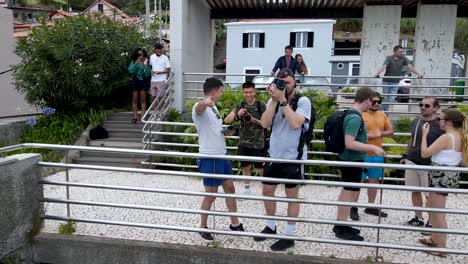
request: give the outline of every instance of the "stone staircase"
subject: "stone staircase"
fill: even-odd
[[[108,131],[109,135],[108,139],[94,140],[88,140],[88,146],[99,147],[126,148],[143,150],[143,144],[141,141],[143,137],[142,129],[144,124],[139,121],[135,124],[131,123],[132,116],[132,112],[118,112],[114,113],[110,113],[102,125]],[[73,159],[73,163],[80,164],[127,167],[141,167],[140,162],[147,159],[146,155],[134,154],[103,153],[83,151],[80,151],[78,158]]]

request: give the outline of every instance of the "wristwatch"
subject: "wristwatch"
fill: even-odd
[[[288,102],[286,101],[284,101],[280,103],[279,106],[283,107],[288,105]]]

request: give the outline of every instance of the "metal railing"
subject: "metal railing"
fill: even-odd
[[[142,141],[145,143],[143,149],[148,149],[151,145],[144,142],[152,142],[153,139],[151,134],[146,133],[145,131],[152,131],[159,130],[159,126],[152,123],[148,123],[148,121],[163,121],[168,111],[175,101],[173,97],[174,93],[174,74],[175,73],[171,72],[166,82],[166,87],[163,92],[163,93],[156,97],[154,99],[142,119],[142,123],[144,123],[142,130],[144,134]]]
[[[409,110],[411,106],[416,106],[418,101],[427,96],[434,96],[433,89],[445,92],[436,94],[439,99],[443,101],[441,106],[448,107],[461,104],[468,99],[468,94],[457,94],[458,89],[467,89],[468,86],[441,85],[440,80],[454,80],[456,79],[467,80],[468,77],[426,77],[422,79],[418,79],[414,77],[392,76],[385,76],[385,78],[394,79],[410,78],[417,82],[416,84],[406,85],[403,87],[412,89],[410,94],[392,94],[382,93],[382,96],[402,96],[408,99],[409,103],[395,102],[385,102],[383,104],[403,107],[407,106]],[[347,104],[345,98],[354,98],[355,91],[347,93],[341,92],[341,88],[348,87],[356,88],[365,87],[376,88],[393,87],[396,85],[383,85],[374,81],[363,84],[329,83],[323,83],[311,84],[298,82],[297,85],[302,90],[314,89],[323,92],[336,99],[339,106],[341,107]],[[237,77],[250,77],[254,76],[267,77],[271,77],[271,75],[263,74],[249,74],[203,73],[198,73],[188,72],[183,74],[185,78],[184,83],[188,85],[185,90],[187,93],[185,99],[198,99],[204,97],[200,86],[204,81],[199,79],[202,76]],[[377,80],[381,80],[381,77],[377,78],[373,76],[354,76],[332,75],[305,75],[307,77],[336,80],[337,79],[343,79],[347,80],[352,79]],[[414,115],[420,113],[412,111],[400,110],[401,111],[388,111],[388,114],[396,115]],[[238,81],[222,81],[225,85],[239,86],[244,82]],[[270,83],[257,83],[255,84],[265,88]],[[261,89],[260,92],[265,92]]]
[[[66,199],[61,199],[46,197],[41,202],[64,204],[68,207],[67,216],[46,214],[43,218],[48,220],[73,221],[80,223],[89,223],[148,228],[186,232],[209,232],[215,234],[238,236],[290,239],[301,241],[353,246],[371,247],[376,249],[375,255],[376,261],[379,256],[379,249],[390,249],[448,253],[468,255],[468,250],[464,248],[443,248],[425,247],[392,243],[384,243],[380,241],[380,233],[389,230],[405,231],[409,238],[415,238],[409,232],[425,232],[464,235],[468,235],[468,230],[449,228],[433,228],[406,226],[395,224],[382,224],[379,217],[378,223],[353,222],[307,216],[290,217],[284,216],[272,216],[255,213],[247,213],[216,211],[209,211],[186,208],[176,208],[170,207],[81,200],[74,199],[69,192],[69,188],[89,188],[107,190],[130,191],[201,197],[206,196],[224,198],[240,198],[259,202],[264,201],[289,202],[299,203],[304,205],[345,206],[350,206],[392,210],[411,211],[420,211],[460,215],[468,215],[468,208],[430,208],[385,204],[383,197],[383,191],[389,190],[411,192],[439,192],[463,195],[468,195],[468,190],[463,189],[435,188],[382,184],[347,183],[334,181],[300,180],[294,180],[262,177],[240,176],[179,171],[90,165],[85,165],[49,162],[39,162],[40,167],[110,171],[140,173],[178,177],[215,178],[219,179],[244,180],[267,182],[288,183],[317,186],[372,188],[380,189],[381,201],[377,204],[354,202],[345,202],[314,199],[310,197],[292,198],[249,195],[242,195],[227,193],[209,193],[194,191],[154,188],[88,183],[67,180],[62,181],[42,179],[39,184],[47,185],[64,186],[66,190]],[[74,216],[69,205],[75,205],[145,210],[198,215],[203,214],[221,217],[235,216],[254,219],[268,219],[280,221],[294,221],[307,224],[332,225],[346,225],[376,230],[377,235],[376,241],[361,242],[315,237],[308,234],[300,236],[271,235],[258,233],[226,231],[213,228],[206,229],[172,225],[139,223],[135,222],[108,220]],[[0,153],[26,148],[77,150],[93,152],[144,154],[169,157],[226,159],[236,161],[247,161],[304,164],[306,166],[318,166],[362,167],[375,168],[405,169],[429,171],[434,170],[467,173],[468,168],[454,167],[367,163],[317,160],[291,160],[267,158],[258,158],[242,156],[218,155],[214,156],[194,153],[110,148],[26,143],[0,148]]]

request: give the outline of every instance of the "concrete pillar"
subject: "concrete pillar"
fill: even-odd
[[[19,260],[14,263],[31,263],[31,247],[32,239],[39,231],[42,223],[41,218],[44,212],[42,203],[38,200],[43,197],[43,188],[38,182],[41,178],[40,167],[36,164],[41,160],[41,156],[37,154],[22,154],[10,156],[4,159],[0,159],[0,208],[2,208],[0,231],[0,259],[9,255],[12,259]]]
[[[415,39],[415,51],[413,63],[418,72],[422,73],[427,77],[449,77],[451,72],[456,24],[457,9],[457,5],[428,5],[418,3],[417,16]],[[448,94],[448,89],[434,88],[432,89],[412,89],[413,93],[426,94]],[[424,85],[443,85],[445,86],[450,84],[450,80],[420,80],[415,84]]]
[[[361,50],[360,75],[370,76],[376,73],[376,72],[383,64],[385,57],[393,54],[393,47],[399,44],[400,28],[401,12],[402,8],[401,5],[365,5],[364,8]],[[359,83],[375,84],[379,84],[381,80],[373,79],[361,79]]]
[[[194,76],[184,77],[183,72],[213,72],[213,61],[214,39],[216,34],[213,34],[213,23],[210,17],[210,10],[205,1],[191,0],[171,0],[171,65],[175,75],[175,107],[180,110],[183,109],[187,94],[185,90],[189,87],[195,88],[196,87],[200,88],[202,85],[188,85],[183,82],[186,80],[204,80],[208,76],[192,77]],[[185,109],[189,111],[192,109]]]

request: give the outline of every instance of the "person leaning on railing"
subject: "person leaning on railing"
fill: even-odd
[[[459,166],[468,163],[468,119],[456,108],[443,109],[440,117],[438,119],[440,128],[446,132],[441,136],[432,144],[428,148],[427,143],[427,138],[430,127],[429,122],[423,125],[422,131],[421,154],[422,158],[427,158],[432,156],[431,161],[433,166]],[[458,188],[460,181],[460,176],[459,172],[441,171],[429,171],[429,186],[439,188]],[[427,246],[445,248],[446,246],[447,234],[441,233],[433,233],[430,237],[419,239],[419,242]],[[431,192],[429,195],[429,203],[431,208],[445,208],[447,199],[448,193]],[[433,228],[447,228],[446,214],[442,213],[429,213]],[[434,252],[427,253],[440,257],[446,257],[448,253]]]

